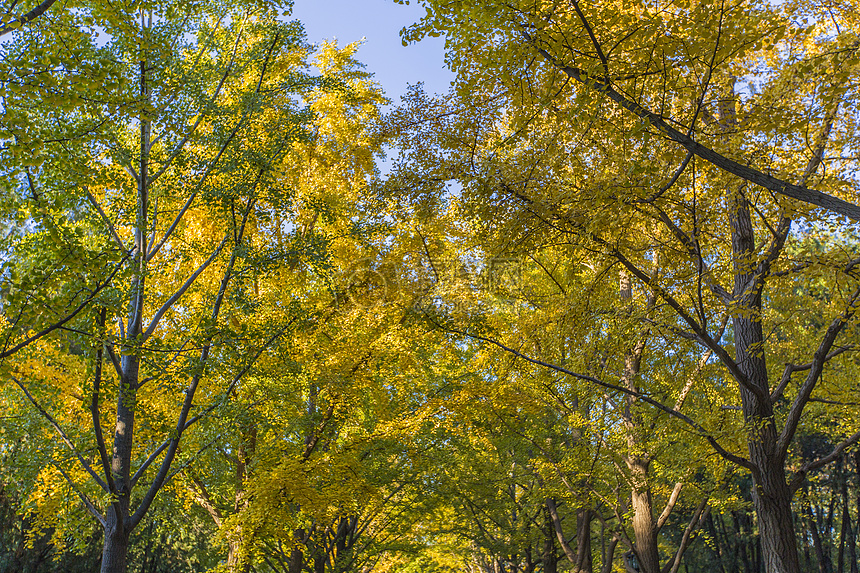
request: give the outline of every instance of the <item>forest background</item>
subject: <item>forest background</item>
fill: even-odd
[[[393,103],[360,62],[360,44],[309,43],[288,2],[11,0],[0,23],[0,190],[3,256],[0,277],[0,571],[170,571],[576,573],[711,571],[857,573],[860,514],[860,369],[857,308],[860,303],[860,182],[857,177],[860,10],[850,2],[578,2],[574,0],[420,1],[425,16],[400,32],[404,43],[442,36],[454,83],[447,93],[429,94],[418,84]]]

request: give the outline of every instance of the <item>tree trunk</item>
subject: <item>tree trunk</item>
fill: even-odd
[[[726,570],[723,561],[723,546],[720,540],[720,536],[716,528],[712,512],[707,515],[706,526],[710,535],[713,539],[714,545],[712,549],[716,558],[720,573],[725,573]]]
[[[544,509],[545,524],[544,537],[542,560],[542,565],[543,573],[557,573],[558,565],[558,556],[554,542],[555,534],[554,527],[552,523],[551,517],[546,509]]]
[[[603,561],[601,569],[601,573],[611,573],[612,570],[615,552],[619,541],[618,537],[613,536],[609,543],[603,556]]]
[[[302,550],[297,546],[292,549],[290,559],[288,570],[288,573],[301,573],[304,563],[304,556]]]
[[[135,416],[133,408],[126,405],[135,403],[133,397],[139,377],[139,358],[135,356],[124,356],[122,360],[123,379],[120,385],[117,408],[111,464],[111,472],[115,487],[115,501],[107,508],[101,569],[101,573],[125,573],[129,539],[131,531],[129,524],[129,511],[131,483],[131,463],[132,443]]]
[[[804,504],[807,520],[807,524],[809,532],[811,536],[818,566],[819,573],[828,573],[827,562],[822,544],[819,528],[817,524],[809,503],[808,501]]]
[[[745,421],[749,426],[748,444],[750,460],[757,470],[753,472],[753,501],[758,519],[762,556],[766,573],[800,573],[800,569],[791,509],[791,494],[785,479],[784,452],[779,451],[777,430],[775,425],[765,355],[765,342],[761,321],[763,280],[756,283],[754,267],[758,258],[749,203],[741,187],[728,190],[727,202],[732,243],[734,275],[733,297],[738,303],[738,310],[733,313],[732,320],[735,339],[735,362],[742,378],[738,379]],[[724,126],[736,126],[736,99],[733,80],[726,97],[721,101],[719,113]]]
[[[123,525],[123,520],[117,518],[113,505],[108,511],[101,565],[101,573],[122,573],[126,571],[126,565],[130,532]]]
[[[634,511],[633,522],[633,527],[635,538],[635,552],[641,573],[660,573],[656,526],[653,515],[652,497],[650,487],[647,483],[648,462],[637,458],[628,462],[630,466],[633,479],[633,486],[631,498]]]
[[[130,533],[131,462],[135,414],[134,409],[140,377],[140,357],[133,353],[122,355],[121,364],[122,377],[118,390],[115,429],[110,471],[115,485],[114,500],[107,510],[101,573],[125,573]],[[145,295],[146,257],[146,233],[148,217],[148,172],[151,120],[147,116],[148,110],[140,109],[140,157],[137,192],[137,213],[135,233],[135,275],[132,282],[126,340],[136,342],[142,331]],[[142,102],[148,102],[147,62],[142,59],[139,63],[140,94]],[[141,11],[141,27],[145,35],[146,25]]]
[[[635,538],[634,552],[638,561],[639,571],[643,573],[660,573],[659,557],[657,545],[657,529],[653,514],[652,497],[648,477],[650,458],[641,439],[643,431],[641,417],[636,410],[637,399],[628,394],[623,417],[627,434],[628,450],[624,460],[630,471],[631,493],[631,502],[634,510],[633,527]],[[625,353],[622,383],[632,392],[638,392],[637,379],[640,373],[642,357],[646,344],[646,333]],[[623,271],[620,277],[619,292],[623,307],[628,312],[632,312],[632,284],[630,275]]]
[[[242,559],[241,543],[241,539],[229,539],[228,544],[227,569],[232,573],[247,573],[250,569],[250,562]]]
[[[765,572],[770,573],[800,573],[796,540],[790,504],[791,496],[783,476],[783,471],[780,467],[778,474],[774,468],[768,475],[762,472],[764,484],[756,484],[754,499],[759,525],[762,556]]]
[[[849,567],[849,573],[858,573],[858,568],[856,546],[856,540],[855,529],[852,520],[848,492],[848,480],[849,478],[847,464],[846,462],[846,470],[843,476],[842,487],[842,503],[843,507],[842,526],[842,531],[844,532],[845,542],[847,546],[847,556]],[[840,544],[840,563],[842,558],[842,544]]]
[[[588,508],[582,508],[577,515],[577,563],[574,564],[574,573],[592,573],[593,569],[591,542],[591,524],[593,517],[592,511]]]

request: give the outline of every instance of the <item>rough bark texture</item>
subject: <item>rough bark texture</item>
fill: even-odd
[[[107,519],[107,524],[105,528],[105,537],[102,557],[101,568],[102,573],[122,572],[126,571],[126,564],[130,532],[122,525],[121,520],[117,519],[115,511],[112,509],[108,512]]]
[[[660,573],[659,557],[657,543],[657,529],[653,511],[653,502],[648,477],[649,468],[651,460],[641,439],[643,428],[641,417],[637,410],[636,398],[628,394],[623,418],[627,432],[628,450],[624,460],[630,472],[631,494],[631,501],[634,512],[633,523],[635,542],[634,550],[641,573]],[[637,380],[641,367],[642,356],[645,348],[645,334],[625,353],[622,383],[633,392],[638,392]],[[623,272],[620,277],[619,292],[624,311],[632,312],[632,282],[628,272]]]
[[[733,316],[736,351],[735,361],[748,384],[759,391],[759,396],[744,386],[740,387],[744,417],[749,426],[748,445],[751,461],[758,470],[753,472],[754,484],[752,497],[758,520],[764,565],[767,573],[799,573],[800,569],[791,509],[791,493],[785,478],[784,457],[778,446],[778,434],[774,421],[764,351],[765,342],[760,318],[762,306],[760,288],[751,293],[745,290],[754,277],[751,263],[754,259],[755,245],[749,206],[742,194],[738,191],[733,198],[731,223],[733,252],[735,264],[734,296],[742,300],[742,310]]]
[[[656,524],[653,515],[653,506],[651,490],[647,482],[648,461],[637,458],[628,461],[634,483],[631,498],[634,511],[633,522],[633,527],[635,538],[635,551],[639,566],[639,570],[643,573],[660,573],[659,555],[658,553]]]
[[[577,516],[577,561],[574,565],[573,573],[592,573],[593,569],[593,565],[591,543],[591,524],[593,517],[592,511],[586,507],[578,511]]]
[[[754,484],[752,497],[758,520],[764,565],[766,573],[800,573],[800,569],[791,506],[792,495],[785,478],[784,455],[779,446],[779,433],[775,425],[765,357],[765,340],[762,328],[762,284],[755,278],[755,263],[758,257],[749,203],[743,193],[744,186],[729,189],[727,200],[729,210],[734,269],[733,299],[738,302],[738,310],[731,316],[735,338],[735,362],[746,383],[739,383],[744,417],[749,428],[748,441],[750,460],[756,469],[753,473]],[[727,96],[720,104],[719,112],[724,126],[736,126],[736,99],[732,85]]]

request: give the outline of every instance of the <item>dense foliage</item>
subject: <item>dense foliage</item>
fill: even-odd
[[[857,573],[860,530],[860,330],[860,182],[856,177],[860,67],[860,10],[841,2],[579,2],[575,0],[421,1],[427,16],[402,32],[404,43],[443,34],[456,81],[450,94],[427,94],[417,85],[394,107],[358,60],[359,45],[309,44],[287,2],[180,0],[169,2],[14,2],[3,17],[0,74],[0,245],[0,571],[454,572],[486,573],[631,572]]]

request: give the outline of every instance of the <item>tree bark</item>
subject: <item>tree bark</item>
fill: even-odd
[[[631,495],[632,505],[634,510],[633,527],[635,538],[635,552],[641,573],[660,573],[656,526],[653,514],[653,507],[651,490],[647,482],[648,462],[639,458],[627,461],[632,474],[633,484]]]
[[[573,573],[592,573],[593,569],[593,565],[591,543],[591,525],[593,517],[592,511],[588,508],[582,508],[577,513],[577,561],[574,565]]]
[[[755,240],[749,205],[741,190],[731,191],[729,201],[734,267],[734,299],[740,301],[739,309],[732,318],[735,337],[736,362],[749,387],[740,385],[744,418],[749,427],[748,442],[750,460],[757,470],[753,472],[754,485],[752,497],[758,520],[763,561],[766,573],[800,573],[800,569],[791,509],[791,493],[785,478],[784,457],[778,446],[778,434],[774,421],[764,350],[765,341],[762,329],[761,316],[762,307],[761,288],[753,286],[751,293],[748,289],[753,282],[753,263],[756,259]]]
[[[129,541],[130,532],[123,525],[123,520],[117,517],[113,506],[109,511],[107,516],[107,524],[105,528],[105,535],[101,566],[101,572],[106,573],[125,572]]]
[[[544,508],[545,525],[544,532],[544,538],[542,558],[542,563],[543,573],[557,573],[558,567],[558,556],[554,542],[555,532],[551,517],[547,509]]]

